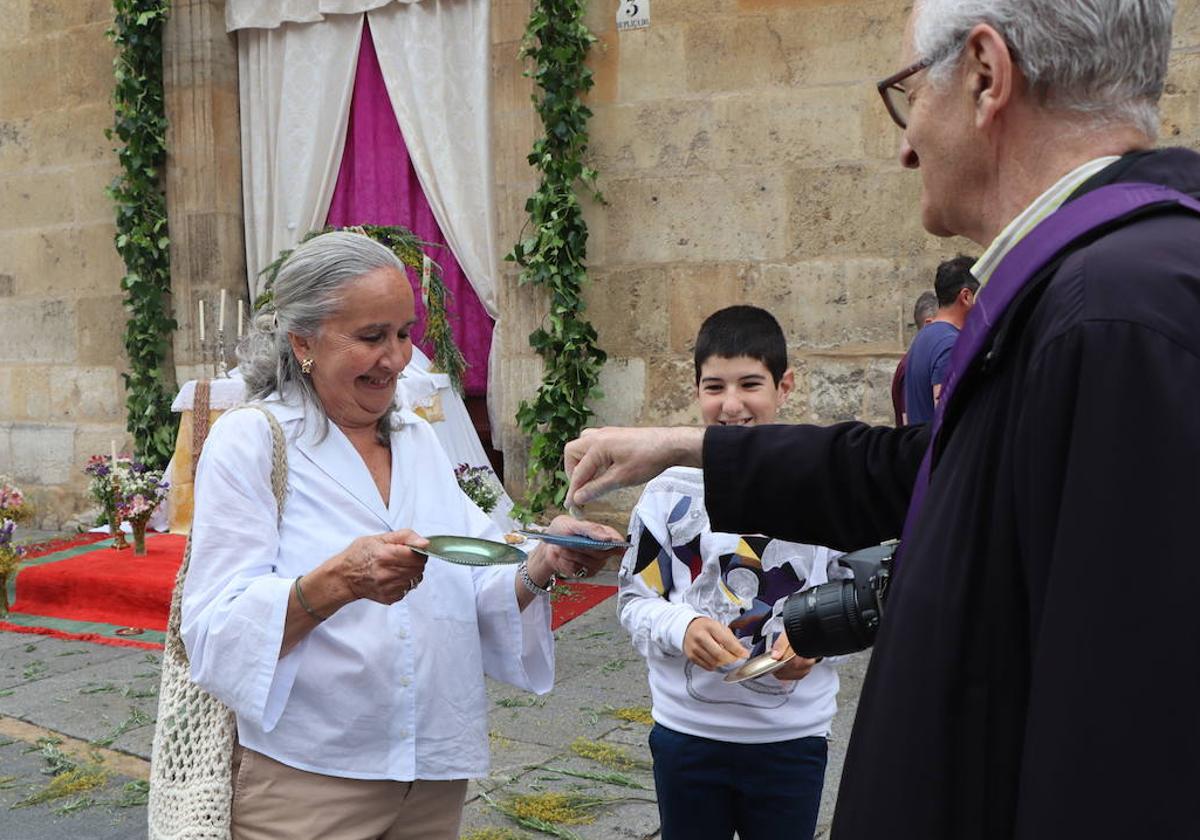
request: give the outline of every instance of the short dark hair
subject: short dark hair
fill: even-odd
[[[913,316],[914,323],[918,330],[924,326],[926,320],[935,317],[937,313],[938,305],[937,297],[935,293],[927,290],[921,293],[918,297],[914,305]]]
[[[712,357],[729,358],[748,357],[761,361],[771,374],[777,386],[787,368],[787,349],[784,334],[777,320],[764,309],[749,305],[735,305],[720,310],[710,315],[701,326],[695,344],[694,361],[696,384],[700,382],[702,364]]]
[[[975,259],[967,256],[960,255],[940,263],[937,269],[934,287],[939,307],[944,307],[952,305],[962,288],[969,288],[973,292],[978,290],[980,283],[970,271]]]

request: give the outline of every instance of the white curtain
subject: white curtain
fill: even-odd
[[[273,29],[285,23],[305,23],[323,20],[327,15],[364,13],[392,2],[414,2],[418,0],[226,0],[225,16],[227,33],[248,28]]]
[[[378,57],[391,102],[418,177],[438,223],[468,279],[490,316],[498,318],[496,282],[499,261],[493,201],[490,115],[489,0],[426,0],[417,4],[392,3],[368,14]]]
[[[286,248],[293,248],[306,233],[324,224],[340,168],[362,27],[362,15],[330,17],[317,23],[288,23],[276,29],[243,29],[238,36],[244,207],[248,281],[252,301],[262,289],[259,273]]]

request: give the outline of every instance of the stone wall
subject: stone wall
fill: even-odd
[[[650,28],[616,32],[616,0],[592,0],[588,23],[599,38],[591,58],[597,84],[590,97],[592,156],[608,205],[589,204],[589,315],[609,356],[595,422],[623,424],[693,423],[696,419],[690,350],[699,324],[711,311],[736,302],[756,303],[774,312],[787,334],[798,386],[783,419],[821,424],[850,419],[891,422],[890,379],[914,331],[909,323],[912,304],[940,260],[959,252],[978,254],[979,248],[966,240],[941,241],[923,233],[916,210],[920,179],[896,161],[899,133],[883,109],[873,82],[896,70],[908,5],[894,0],[652,0]],[[517,52],[530,5],[529,0],[497,0],[493,19],[496,155],[500,242],[515,242],[524,223],[523,204],[536,182],[524,158],[539,128]],[[1170,83],[1163,104],[1163,142],[1200,147],[1200,0],[1180,0]],[[509,263],[502,293],[504,376],[500,384],[507,417],[536,388],[542,364],[525,340],[543,314],[538,291],[518,287]],[[521,487],[523,438],[510,421],[503,429],[510,487]],[[611,504],[617,519],[635,497],[627,492]]]
[[[0,49],[5,57],[0,69],[0,473],[12,474],[30,493],[44,527],[56,527],[79,510],[84,481],[79,469],[89,453],[109,452],[110,440],[125,441],[124,394],[119,374],[126,366],[122,338],[124,317],[119,284],[124,268],[113,246],[114,212],[104,189],[117,173],[116,159],[103,132],[112,122],[111,92],[113,48],[103,34],[111,21],[111,5],[105,0],[8,0],[0,3]]]

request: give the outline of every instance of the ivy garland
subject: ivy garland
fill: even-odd
[[[597,385],[606,354],[598,347],[596,330],[583,318],[587,229],[575,187],[580,181],[598,201],[604,201],[595,184],[597,173],[582,163],[588,147],[587,122],[592,113],[579,98],[593,86],[592,71],[584,64],[591,44],[597,40],[583,23],[586,0],[535,0],[521,49],[521,57],[532,59],[534,67],[526,72],[541,90],[532,97],[546,133],[536,140],[527,161],[541,173],[539,186],[526,203],[532,235],[522,239],[505,258],[520,265],[519,283],[542,286],[549,292],[550,308],[544,323],[529,336],[530,344],[544,360],[544,378],[532,402],[522,401],[516,415],[519,428],[531,437],[527,497],[515,514],[524,518],[563,505],[568,484],[561,457],[566,444],[581,433],[592,413],[587,400],[600,395]]]
[[[451,295],[442,278],[440,266],[432,259],[428,284],[422,283],[422,300],[426,308],[423,337],[433,345],[432,368],[448,375],[454,387],[460,394],[464,393],[463,378],[467,364],[459,348],[454,341],[448,317],[447,300]],[[335,230],[347,230],[363,234],[390,248],[404,265],[415,270],[421,276],[426,248],[435,248],[441,246],[423,241],[408,229],[400,226],[361,225],[342,228],[328,227],[322,230],[310,232],[301,240],[301,244],[318,235]],[[272,287],[282,264],[294,249],[284,249],[276,259],[259,273],[265,277],[264,290],[256,300],[253,307],[257,310],[271,303]]]
[[[106,190],[117,209],[115,245],[127,269],[121,282],[128,318],[124,339],[130,370],[123,375],[126,388],[127,430],[132,433],[137,459],[154,468],[164,468],[174,450],[176,419],[170,408],[174,391],[172,375],[163,368],[176,324],[170,313],[169,241],[165,195],[160,177],[166,161],[166,121],[163,91],[162,33],[169,6],[168,0],[114,0],[114,25],[105,33],[118,49],[114,64],[114,125],[105,135],[122,143],[118,156],[122,172]]]

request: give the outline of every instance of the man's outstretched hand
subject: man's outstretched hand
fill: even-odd
[[[644,483],[671,466],[702,466],[703,428],[672,427],[668,428],[607,428],[585,430],[580,437],[567,444],[564,454],[565,468],[570,480],[566,501],[569,508],[587,503],[615,489]]]

